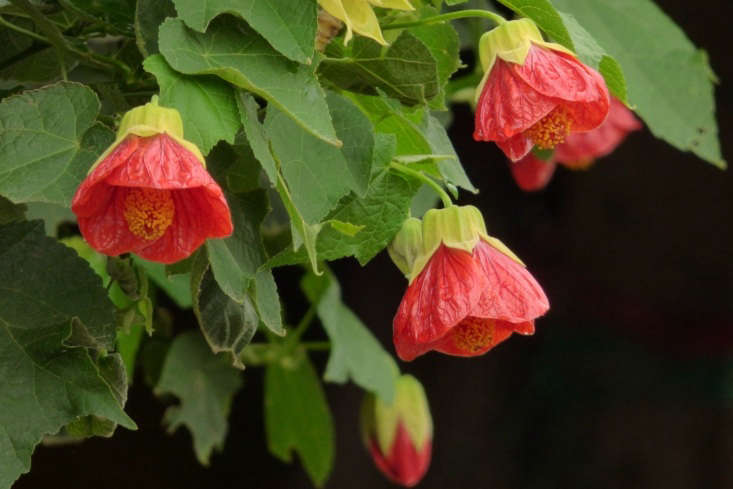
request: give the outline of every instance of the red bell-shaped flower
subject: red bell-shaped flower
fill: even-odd
[[[524,191],[529,192],[540,190],[547,186],[555,171],[556,165],[554,159],[547,161],[541,159],[531,152],[517,162],[509,162],[511,172],[514,179],[518,186]]]
[[[641,129],[642,125],[634,115],[624,104],[612,96],[609,112],[605,121],[598,127],[590,131],[570,134],[562,144],[558,145],[554,153],[554,157],[556,161],[571,169],[580,169],[588,167],[595,159],[609,154],[623,141],[630,132]]]
[[[392,481],[407,487],[413,487],[423,478],[430,464],[432,445],[432,420],[425,392],[419,381],[410,375],[402,375],[397,379],[395,387],[395,397],[392,403],[385,402],[372,394],[367,394],[362,405],[361,425],[364,442],[379,470]]]
[[[529,335],[534,333],[534,319],[544,314],[549,308],[549,303],[542,289],[523,264],[503,243],[487,234],[481,212],[473,206],[453,206],[439,210],[433,209],[426,213],[419,230],[413,217],[398,235],[389,250],[394,262],[410,280],[393,322],[393,339],[398,356],[403,360],[409,361],[431,350],[459,356],[474,356],[482,354],[515,333]]]
[[[559,44],[544,42],[534,22],[528,18],[503,23],[482,36],[479,46],[479,54],[485,75],[476,92],[478,97],[475,118],[474,139],[478,141],[494,141],[513,162],[523,158],[534,146],[544,149],[550,149],[563,142],[569,134],[590,130],[602,124],[609,110],[609,93],[601,75],[578,60],[574,54]]]
[[[208,238],[219,238],[229,236],[233,229],[230,211],[221,189],[205,169],[203,156],[195,145],[183,139],[182,122],[177,110],[159,107],[155,98],[152,103],[132,109],[123,118],[114,144],[99,158],[77,190],[72,201],[72,211],[76,214],[81,232],[88,243],[99,252],[112,256],[132,251],[147,260],[170,263],[186,258]]]

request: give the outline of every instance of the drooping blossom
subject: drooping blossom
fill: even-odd
[[[393,339],[398,356],[403,360],[409,361],[431,350],[459,356],[474,356],[483,354],[515,333],[530,335],[534,333],[534,320],[548,311],[549,303],[542,289],[523,264],[503,243],[487,234],[483,218],[479,210],[472,206],[453,206],[442,209],[428,211],[421,222],[414,218],[409,218],[389,248],[391,258],[410,281],[393,321]]]
[[[71,207],[77,218],[82,235],[91,246],[101,253],[112,256],[131,251],[148,260],[164,263],[171,263],[186,258],[208,238],[220,238],[230,235],[233,228],[229,208],[221,189],[205,169],[203,156],[194,144],[183,139],[182,122],[177,110],[159,107],[155,98],[151,103],[132,109],[123,118],[115,141],[93,166],[75,193]]]
[[[527,192],[540,190],[547,186],[555,171],[556,165],[554,159],[546,161],[539,158],[531,152],[516,162],[509,162],[510,169],[513,177],[518,186],[523,190]]]
[[[429,405],[423,388],[419,381],[410,375],[402,375],[397,380],[395,386],[395,399],[389,404],[373,394],[367,394],[362,405],[361,422],[363,440],[379,470],[392,481],[407,487],[413,487],[423,478],[430,464],[432,448],[433,428]]]
[[[551,149],[564,141],[568,135],[593,129],[603,122],[609,110],[609,95],[604,81],[600,74],[577,59],[573,53],[559,44],[545,42],[533,21],[528,18],[503,23],[482,36],[479,46],[480,60],[485,73],[481,83],[476,91],[478,97],[475,118],[474,138],[478,141],[495,141],[510,160],[517,161],[526,155],[535,146],[541,149]]]
[[[345,24],[346,30],[344,42],[348,43],[352,37],[354,32],[372,39],[384,45],[388,44],[383,37],[377,17],[373,10],[374,6],[402,10],[415,10],[408,0],[317,0],[321,7],[331,15]]]

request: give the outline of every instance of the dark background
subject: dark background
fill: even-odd
[[[516,189],[501,153],[492,145],[472,141],[473,119],[467,107],[458,107],[451,136],[472,181],[483,190],[479,196],[462,195],[461,203],[473,203],[483,209],[489,231],[507,243],[525,262],[546,291],[552,306],[549,314],[538,321],[535,337],[515,337],[484,356],[469,360],[429,354],[400,367],[422,379],[429,396],[435,424],[433,462],[421,488],[733,488],[733,411],[728,407],[733,396],[733,239],[730,223],[733,210],[733,179],[730,175],[653,138],[646,130],[631,135],[625,144],[586,173],[559,169],[547,190],[530,196]],[[299,462],[287,466],[267,454],[262,417],[262,371],[253,367],[245,373],[245,386],[234,401],[225,451],[213,456],[211,467],[203,468],[195,460],[188,433],[182,429],[169,437],[160,423],[165,407],[138,378],[132,389],[127,410],[141,428],[136,433],[120,429],[112,440],[93,439],[72,447],[39,447],[33,457],[32,474],[21,477],[15,488],[246,488],[255,489],[311,487]],[[707,50],[722,84],[717,89],[718,113],[724,156],[733,159],[729,137],[733,132],[729,27],[723,20],[733,18],[733,8],[723,1],[657,0],[661,7],[684,28],[694,43]],[[347,302],[391,351],[391,321],[406,283],[384,252],[363,270],[351,259],[335,264]],[[393,488],[374,467],[358,436],[358,410],[362,394],[356,386],[325,386],[336,422],[337,440],[335,469],[326,488]],[[296,271],[277,272],[282,294],[296,294]],[[316,352],[316,362],[322,367],[327,354]],[[181,318],[194,323],[192,314]]]

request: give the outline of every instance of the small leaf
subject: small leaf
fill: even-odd
[[[275,456],[286,462],[292,462],[292,452],[297,451],[308,474],[316,486],[322,486],[331,471],[334,457],[334,432],[333,421],[323,389],[313,366],[303,351],[299,349],[293,354],[267,366],[265,376],[265,386],[264,403],[266,431],[269,451]]]
[[[243,386],[240,373],[227,364],[226,360],[213,354],[197,332],[186,332],[176,337],[167,353],[158,384],[155,389],[156,395],[171,394],[179,398],[179,405],[170,407],[165,411],[164,420],[170,432],[174,432],[180,425],[185,425],[191,433],[197,458],[202,465],[208,465],[213,449],[222,450],[228,429],[227,420],[234,394]]]
[[[261,320],[272,332],[281,336],[285,336],[285,330],[282,323],[281,306],[276,284],[271,270],[267,269],[263,269],[258,271],[255,277],[254,288],[253,294],[258,314]]]
[[[386,402],[390,403],[394,397],[395,383],[398,374],[391,357],[383,348],[369,330],[351,310],[342,302],[340,288],[334,276],[329,273],[319,277],[308,275],[303,281],[302,286],[308,293],[310,300],[316,304],[318,315],[331,341],[331,352],[324,376],[325,381],[344,383],[350,379],[364,389],[374,393]],[[319,298],[319,291],[323,292]]]
[[[198,146],[204,155],[208,154],[212,147],[222,139],[233,145],[234,138],[240,127],[240,121],[232,87],[215,76],[187,76],[172,70],[161,55],[155,55],[146,59],[143,65],[145,70],[155,76],[160,87],[160,105],[177,109],[181,115],[184,126],[184,137]]]

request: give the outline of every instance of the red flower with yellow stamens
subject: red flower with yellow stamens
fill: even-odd
[[[443,209],[427,211],[422,222],[413,218],[409,218],[389,248],[390,256],[410,281],[393,322],[393,339],[398,356],[403,360],[409,361],[431,350],[459,356],[476,356],[486,352],[515,333],[527,335],[534,333],[534,319],[544,314],[549,308],[549,303],[541,287],[516,256],[498,240],[488,235],[480,211],[472,206],[454,206]]]
[[[187,257],[208,238],[219,238],[229,236],[233,230],[230,211],[221,189],[204,168],[204,158],[196,146],[182,138],[182,123],[178,111],[157,106],[155,101],[129,111],[123,119],[115,142],[100,158],[76,191],[72,203],[72,211],[76,214],[81,232],[89,245],[101,253],[113,256],[130,251],[148,260],[171,264]]]
[[[478,141],[494,141],[513,162],[519,160],[535,146],[544,149],[551,149],[564,141],[569,134],[591,130],[603,122],[609,110],[609,95],[604,81],[599,73],[580,62],[574,54],[559,44],[544,42],[535,24],[528,18],[503,23],[482,36],[479,46],[479,53],[485,74],[476,92],[478,96],[475,118],[474,139]]]
[[[520,160],[515,162],[509,162],[510,169],[513,177],[518,186],[523,190],[528,192],[540,190],[547,186],[555,171],[556,165],[554,158],[546,162],[530,152]]]

